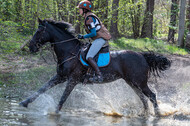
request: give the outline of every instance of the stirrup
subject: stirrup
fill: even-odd
[[[99,75],[96,77],[98,78],[98,82],[101,83],[103,82],[103,77]]]
[[[97,82],[102,83],[103,81],[103,77],[99,75],[95,75],[97,76],[90,77],[89,80],[91,82]]]

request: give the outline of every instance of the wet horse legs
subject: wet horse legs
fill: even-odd
[[[46,91],[51,88],[58,84],[63,82],[67,80],[64,78],[62,78],[58,75],[56,75],[53,77],[46,83],[35,93],[31,96],[25,100],[19,103],[19,105],[24,107],[28,107],[28,104],[34,101],[38,96]]]
[[[160,116],[160,113],[159,108],[157,103],[156,96],[149,88],[148,86],[147,86],[143,88],[142,91],[150,100],[152,102],[154,109],[155,115]]]
[[[76,82],[70,82],[72,81],[68,82],[64,92],[58,105],[56,109],[56,113],[58,113],[61,109],[63,105],[64,101],[65,102],[72,91],[77,84]]]
[[[144,94],[143,93],[139,88],[133,87],[133,89],[139,97],[142,102],[144,107],[145,115],[148,114],[148,103],[147,99],[146,99]]]

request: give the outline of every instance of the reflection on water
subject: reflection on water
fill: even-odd
[[[111,124],[120,125],[142,125],[140,124],[145,123],[147,122],[143,120],[145,119],[137,118],[126,118],[124,117],[120,118],[105,116],[103,114],[99,113],[82,111],[67,110],[63,111],[58,115],[53,115],[49,114],[45,115],[41,112],[45,110],[41,110],[37,111],[23,108],[18,106],[16,100],[10,100],[0,99],[0,125],[17,125],[21,126],[23,125],[48,126],[64,125],[75,126],[79,126],[102,125],[106,126],[107,125],[113,125]]]
[[[59,115],[55,115],[54,112],[57,104],[60,98],[63,93],[64,88],[64,84],[56,86],[56,87],[50,90],[45,94],[41,95],[36,101],[29,105],[29,108],[18,107],[20,100],[10,99],[0,99],[0,125],[13,125],[24,126],[24,125],[39,126],[95,126],[99,125],[104,126],[169,126],[190,126],[190,90],[190,69],[189,64],[185,64],[182,62],[174,62],[171,69],[166,72],[166,77],[158,78],[158,83],[153,83],[150,79],[149,85],[152,91],[153,91],[157,94],[158,102],[161,112],[164,117],[159,118],[154,116],[152,104],[151,105],[149,101],[150,115],[144,117],[143,115],[144,111],[143,106],[139,98],[134,92],[123,80],[119,80],[112,83],[100,85],[88,85],[84,86],[80,84],[76,86],[76,87],[69,97],[67,101],[64,103],[63,108]],[[111,115],[113,116],[106,116]]]
[[[83,93],[78,94],[77,90],[81,90],[82,93],[84,90],[89,90],[87,85],[87,87],[77,87],[75,91],[67,101],[59,115],[53,114],[56,105],[58,100],[56,100],[57,95],[55,96],[51,92],[56,90],[58,92],[60,91],[56,88],[46,94],[41,96],[33,103],[29,105],[29,108],[24,108],[17,105],[19,101],[15,100],[0,99],[0,125],[17,125],[22,126],[26,125],[39,126],[58,126],[62,125],[71,126],[95,126],[99,125],[104,126],[113,126],[111,125],[120,126],[171,126],[169,125],[176,126],[190,126],[190,117],[188,112],[190,112],[187,107],[187,110],[173,107],[169,104],[161,103],[160,101],[159,105],[162,111],[166,113],[165,116],[169,112],[168,116],[163,117],[159,118],[149,115],[148,117],[138,116],[138,110],[142,109],[140,104],[136,105],[137,108],[133,107],[134,106],[129,107],[130,105],[137,104],[139,99],[136,98],[137,103],[132,101],[128,101],[127,104],[131,103],[128,105],[123,105],[120,103],[125,103],[118,100],[116,100],[121,98],[114,98],[110,100],[107,95],[105,99],[105,97],[100,97],[94,94],[94,95],[88,92],[88,94],[86,97]],[[107,116],[103,113],[108,113],[112,114],[113,111],[122,115],[121,117],[115,116]],[[86,100],[77,99],[82,97]],[[114,105],[114,102],[117,102],[116,105]],[[125,100],[123,97],[121,99]]]

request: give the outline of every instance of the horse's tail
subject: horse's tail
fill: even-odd
[[[161,74],[161,72],[166,70],[170,68],[171,64],[171,61],[164,56],[159,54],[155,54],[154,52],[143,52],[142,54],[145,58],[149,66],[149,72],[154,74],[155,76],[157,73],[158,77],[160,72]]]

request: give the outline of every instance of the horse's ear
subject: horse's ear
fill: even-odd
[[[39,24],[41,24],[43,22],[39,17],[38,20]]]

